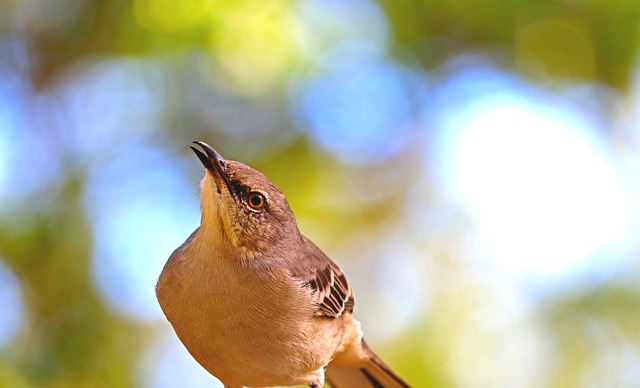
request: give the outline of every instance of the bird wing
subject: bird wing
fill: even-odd
[[[354,296],[348,281],[345,275],[337,265],[332,261],[314,244],[309,240],[305,238],[307,247],[304,267],[300,267],[298,271],[294,271],[292,275],[300,280],[303,286],[310,289],[317,308],[315,315],[333,318],[338,318],[346,312],[353,313],[354,303]]]
[[[313,276],[305,281],[305,285],[311,289],[318,305],[318,309],[316,315],[334,318],[338,318],[345,312],[353,312],[354,302],[354,298],[350,286],[344,273],[333,262],[329,262],[324,268],[318,268]]]

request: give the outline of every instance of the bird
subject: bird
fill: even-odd
[[[238,161],[225,160],[211,145],[195,140],[191,148],[204,166],[205,174],[200,184],[201,206],[201,224],[171,255],[163,268],[156,285],[156,295],[163,312],[179,339],[194,359],[227,388],[306,385],[312,388],[320,388],[326,383],[335,388],[354,387],[404,388],[410,386],[375,354],[364,341],[360,323],[354,317],[354,293],[343,271],[319,248],[299,231],[294,213],[281,190],[262,173]]]

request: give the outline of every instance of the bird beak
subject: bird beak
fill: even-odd
[[[218,175],[225,183],[231,192],[230,182],[226,171],[227,167],[225,159],[212,147],[205,143],[200,141],[195,141],[192,143],[199,145],[204,151],[204,153],[193,146],[190,147],[205,167],[213,176]]]

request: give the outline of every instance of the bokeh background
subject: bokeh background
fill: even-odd
[[[633,0],[284,0],[133,0],[0,0],[0,387],[221,387],[190,358],[175,337],[154,298],[154,284],[168,255],[199,225],[198,185],[203,168],[187,146],[195,139],[211,143],[228,159],[240,160],[265,172],[286,193],[303,231],[343,267],[356,291],[356,310],[371,345],[401,374],[416,387],[640,387],[640,99],[640,2]]]

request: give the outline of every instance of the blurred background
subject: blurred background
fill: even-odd
[[[299,227],[343,267],[356,291],[356,312],[373,348],[416,387],[640,387],[640,188],[640,2],[631,0],[291,0],[287,1],[145,0],[0,0],[0,387],[222,387],[184,351],[155,301],[154,284],[166,260],[199,224],[199,184],[203,167],[187,147],[195,139],[213,144],[225,158],[239,160],[263,171],[284,191],[298,217]]]

